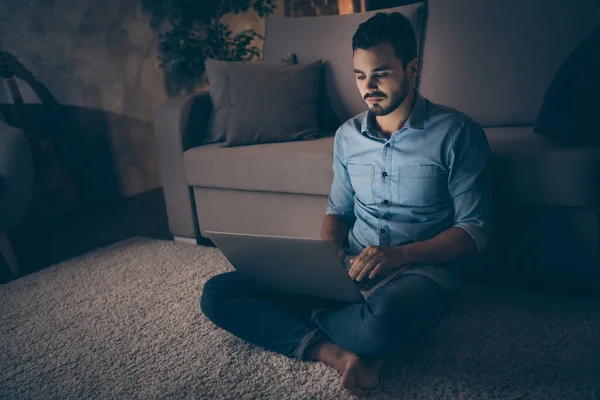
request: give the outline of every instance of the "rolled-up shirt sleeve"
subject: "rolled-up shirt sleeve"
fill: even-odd
[[[333,170],[333,179],[327,207],[326,215],[332,214],[340,216],[350,227],[354,223],[356,219],[354,211],[354,195],[355,195],[344,159],[343,138],[338,129],[334,139]]]
[[[485,249],[492,235],[493,202],[492,183],[492,171],[491,167],[492,155],[486,135],[482,128],[472,121],[461,121],[456,125],[447,151],[447,157],[449,169],[448,185],[454,208],[454,226],[464,229],[474,240],[478,253]]]

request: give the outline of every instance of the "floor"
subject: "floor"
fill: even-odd
[[[98,248],[135,236],[140,236],[158,239],[173,240],[173,236],[169,232],[164,198],[162,188],[158,188],[123,200],[93,215],[88,215],[69,218],[45,229],[21,231],[15,230],[9,233],[23,275],[31,274],[47,267]]]

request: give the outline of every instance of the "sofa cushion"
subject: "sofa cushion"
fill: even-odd
[[[598,183],[600,179],[600,146],[580,147],[565,147],[544,136],[535,134],[531,127],[484,128],[494,156],[495,189],[500,196],[514,204],[579,207],[599,207]],[[328,196],[332,182],[333,136],[312,141],[280,143],[228,148],[221,148],[217,145],[204,146],[185,151],[184,158],[187,181],[190,186],[322,195]]]
[[[353,70],[352,37],[357,29],[359,24],[367,20],[378,12],[400,12],[408,18],[414,27],[417,40],[418,50],[420,47],[425,7],[423,2],[409,5],[354,14],[312,17],[292,18],[269,17],[266,19],[264,52],[264,61],[276,61],[289,52],[294,52],[298,57],[298,62],[304,64],[319,60],[324,60],[324,79],[331,106],[341,123],[367,109],[367,106],[357,87]]]
[[[597,111],[600,107],[600,24],[570,55],[561,67],[548,89],[534,129],[536,133],[550,136],[567,144],[600,144],[600,129],[598,125]]]
[[[318,61],[307,64],[286,65],[233,63],[229,65],[230,97],[231,108],[227,127],[226,142],[223,147],[314,139],[320,134],[317,117],[317,102],[321,67],[322,63]]]
[[[574,2],[561,0],[513,0],[493,1],[471,0],[430,0],[427,21],[420,82],[420,92],[431,101],[455,108],[467,114],[484,126],[517,126],[534,125],[546,91],[558,69],[571,52],[599,24],[600,0],[579,0]]]
[[[212,106],[212,111],[210,115],[206,134],[201,144],[207,144],[219,142],[226,140],[227,121],[228,121],[230,105],[229,96],[229,83],[227,71],[227,62],[214,59],[207,59],[205,62],[206,78],[209,85],[209,90]]]
[[[567,147],[547,137],[535,134],[532,127],[508,127],[504,128],[484,128],[494,157],[495,187],[501,197],[517,204],[551,206],[586,207],[598,207],[600,203],[599,191],[600,173],[600,146]]]
[[[323,195],[329,194],[333,177],[332,167],[333,153],[333,136],[326,136],[315,140],[277,143],[221,148],[218,143],[194,148],[184,152],[184,163],[187,181],[190,186],[233,189]]]
[[[256,61],[239,61],[235,62],[218,60],[209,58],[205,60],[206,79],[209,86],[209,90],[212,106],[212,111],[209,118],[206,134],[202,139],[201,144],[208,144],[225,141],[231,106],[230,95],[229,65],[233,65],[242,64],[263,64]],[[293,65],[297,63],[296,55],[292,53],[282,58],[273,65]]]

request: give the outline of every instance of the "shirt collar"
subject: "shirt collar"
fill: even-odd
[[[413,108],[405,124],[405,126],[418,130],[424,130],[425,112],[425,108],[426,104],[425,99],[419,92],[415,91],[415,99]],[[376,127],[375,124],[374,116],[370,110],[365,113],[362,124],[361,130],[363,134],[369,134],[376,137],[385,137]]]

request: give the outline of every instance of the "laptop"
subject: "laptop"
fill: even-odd
[[[206,235],[224,255],[235,269],[271,290],[351,303],[362,303],[378,288],[408,269],[411,265],[406,265],[386,277],[378,276],[373,279],[366,277],[360,282],[356,282],[348,274],[351,256],[346,256],[344,262],[340,262],[336,255],[335,248],[330,242],[320,239],[299,238],[211,231],[205,231]]]

